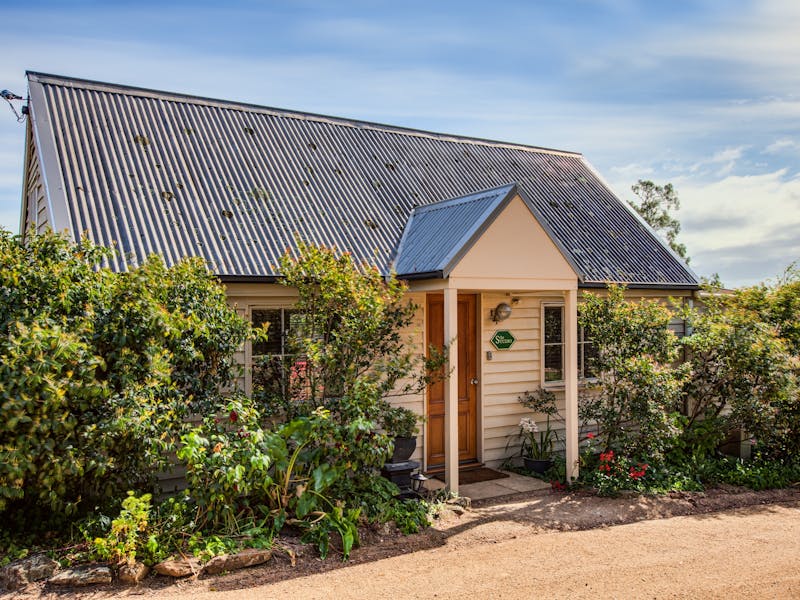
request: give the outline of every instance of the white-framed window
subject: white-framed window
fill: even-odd
[[[282,308],[270,308],[252,307],[251,312],[251,322],[254,328],[268,325],[267,340],[253,342],[251,355],[254,360],[263,356],[284,357],[289,354],[289,332],[296,331],[302,320],[301,314],[296,309]]]
[[[290,346],[290,335],[298,331],[302,324],[303,314],[295,309],[288,308],[250,307],[250,318],[252,325],[257,328],[267,324],[267,339],[252,342],[250,366],[252,374],[253,392],[257,395],[263,394],[269,397],[283,394],[286,390],[293,367],[297,368],[298,361],[302,364],[305,358],[292,354]]]
[[[543,375],[542,382],[547,385],[564,381],[564,306],[556,304],[545,304],[542,311],[543,315],[542,321]]]
[[[544,303],[542,309],[542,382],[546,385],[558,385],[563,384],[565,378],[564,359],[565,355],[564,312],[564,305],[555,303]],[[596,376],[593,365],[596,354],[596,349],[584,328],[579,327],[577,345],[578,379],[590,379]]]

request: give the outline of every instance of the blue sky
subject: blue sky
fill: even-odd
[[[450,2],[315,1],[229,2],[5,2],[0,5],[0,87],[25,95],[25,69],[556,148],[581,151],[623,198],[631,198],[630,186],[641,178],[674,183],[683,204],[678,215],[694,269],[703,276],[717,271],[727,285],[745,285],[779,275],[800,253],[800,4],[794,0],[725,0],[652,2],[625,0]],[[0,226],[18,231],[24,130],[4,103],[0,105]]]

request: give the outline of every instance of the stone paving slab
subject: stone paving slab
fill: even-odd
[[[550,489],[550,483],[533,477],[529,477],[512,472],[502,471],[510,476],[500,479],[459,486],[460,495],[476,500],[481,500],[515,494],[516,493]],[[425,482],[426,488],[430,490],[444,489],[445,483],[433,478]]]

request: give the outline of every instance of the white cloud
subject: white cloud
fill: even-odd
[[[784,169],[766,174],[750,176],[731,175],[707,184],[699,184],[688,180],[681,182],[679,187],[682,209],[678,215],[683,227],[680,239],[686,244],[697,272],[705,274],[718,271],[727,285],[740,285],[754,283],[775,275],[791,262],[800,258],[800,192],[800,177],[788,177]],[[743,272],[741,266],[758,262],[763,272]]]
[[[779,154],[800,152],[800,143],[790,138],[782,138],[776,140],[765,148],[763,152],[767,154]]]

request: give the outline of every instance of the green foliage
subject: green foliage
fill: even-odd
[[[523,417],[519,424],[519,434],[515,437],[509,437],[506,447],[506,452],[514,442],[520,442],[519,455],[533,459],[545,460],[553,457],[554,446],[558,439],[558,434],[551,426],[551,420],[564,426],[564,420],[558,409],[555,394],[551,391],[540,387],[533,392],[527,391],[517,398],[520,404],[538,415],[546,414],[546,423],[544,431],[540,431],[535,419],[530,417]]]
[[[671,315],[669,310],[653,301],[629,302],[625,300],[623,287],[610,286],[606,297],[586,293],[579,314],[579,323],[586,329],[597,351],[595,366],[598,378],[581,397],[580,411],[582,421],[595,421],[599,429],[599,440],[603,449],[615,449],[628,456],[650,456],[652,461],[661,458],[679,431],[677,425],[683,371],[669,365],[677,357],[677,339],[667,328]]]
[[[421,418],[418,414],[411,410],[404,407],[394,407],[385,402],[380,416],[383,429],[392,437],[403,437],[410,438],[415,436],[419,430],[417,423]]]
[[[305,356],[306,363],[298,378],[295,392],[304,394],[306,403],[314,408],[331,399],[352,395],[357,383],[373,385],[381,397],[396,390],[397,384],[414,370],[415,360],[405,346],[402,330],[411,323],[416,307],[405,299],[406,286],[393,277],[384,279],[376,268],[366,264],[356,265],[349,254],[300,243],[298,259],[286,254],[281,260],[282,284],[296,288],[299,294],[296,308],[303,316],[302,326],[289,342],[293,354]],[[418,385],[419,381],[406,385],[406,392]]]
[[[362,479],[357,482],[348,479],[351,485],[342,496],[356,500],[363,516],[370,521],[379,523],[394,522],[398,529],[405,534],[413,534],[429,526],[429,512],[430,506],[427,502],[407,499],[398,498],[399,488],[387,479],[380,476],[375,476],[368,479]]]
[[[386,504],[383,511],[380,516],[380,520],[387,522],[394,522],[396,526],[403,534],[408,535],[417,533],[430,525],[428,504],[424,501],[408,500],[393,498],[390,502]]]
[[[783,488],[789,487],[800,483],[800,464],[775,461],[744,461],[740,459],[727,458],[720,461],[720,466],[716,474],[716,478],[720,482],[747,487],[756,490]]]
[[[685,245],[676,241],[681,228],[680,222],[670,214],[672,210],[678,210],[680,206],[678,195],[671,183],[660,186],[648,180],[639,180],[631,189],[638,198],[638,202],[634,201],[628,202],[650,226],[658,233],[664,235],[671,249],[688,264],[690,260],[687,254],[687,250]]]
[[[216,531],[224,530],[230,534],[238,531],[237,518],[247,507],[247,501],[253,495],[259,500],[266,500],[275,485],[271,475],[274,462],[287,459],[288,453],[285,441],[276,434],[262,430],[258,424],[260,415],[245,399],[236,397],[230,399],[224,410],[218,415],[211,415],[205,418],[203,424],[182,435],[180,447],[177,452],[177,458],[186,468],[186,475],[190,496],[198,507],[197,526],[200,530],[208,525]]]
[[[648,489],[647,475],[651,465],[645,462],[632,461],[627,457],[617,455],[612,449],[600,454],[596,464],[589,468],[583,478],[585,483],[597,489],[599,495],[608,496],[613,496],[624,490],[629,490],[642,492]]]
[[[132,490],[123,501],[119,516],[112,521],[110,531],[106,537],[99,537],[89,542],[93,553],[99,559],[116,563],[127,563],[132,564],[138,560],[152,565],[158,549],[157,535],[149,526],[151,507],[151,495],[146,493],[138,498]]]
[[[687,349],[687,364],[692,371],[684,386],[686,417],[680,448],[689,448],[691,452],[701,451],[710,452],[734,429],[744,429],[759,440],[763,452],[770,452],[773,458],[782,459],[799,456],[797,437],[800,412],[795,371],[797,359],[788,352],[787,341],[781,337],[779,325],[768,320],[773,293],[761,286],[738,291],[731,295],[712,296],[706,300],[704,308],[689,315],[693,333],[682,341]]]
[[[346,508],[338,504],[319,519],[308,524],[306,530],[301,538],[304,543],[316,543],[321,558],[325,559],[329,553],[331,534],[338,534],[342,545],[342,560],[347,560],[353,548],[359,546],[358,521],[360,514],[360,508]]]
[[[101,267],[110,251],[83,241],[76,245],[57,235],[30,236],[26,243],[2,230],[0,234],[0,405],[5,416],[0,427],[0,510],[14,515],[9,521],[53,525],[53,520],[120,497],[125,490],[151,487],[155,473],[165,466],[190,412],[208,409],[218,403],[218,387],[229,382],[234,372],[233,354],[243,341],[249,327],[227,305],[223,289],[199,260],[191,259],[168,269],[155,257],[121,275]]]
[[[378,471],[390,454],[393,435],[412,436],[416,433],[418,417],[410,410],[390,406],[387,397],[420,391],[443,370],[444,354],[433,350],[431,361],[411,355],[403,332],[411,324],[416,308],[405,298],[406,286],[392,277],[385,280],[373,266],[355,264],[350,255],[301,243],[297,259],[287,254],[281,261],[282,283],[298,290],[294,327],[289,336],[289,354],[295,358],[287,366],[268,361],[273,373],[264,376],[254,372],[254,381],[281,381],[281,386],[264,386],[258,398],[285,429],[300,419],[309,418],[321,408],[328,415],[323,434],[311,436],[302,451],[299,459],[310,466],[326,464],[342,471],[326,492],[329,497],[343,500],[346,506],[363,508],[380,502]],[[274,369],[283,370],[283,378],[275,377]]]
[[[520,441],[520,456],[536,460],[546,460],[551,458],[553,454],[554,443],[558,438],[557,434],[550,426],[550,417],[548,414],[546,425],[544,431],[540,431],[537,424],[533,418],[527,417],[523,417],[520,421],[518,438]]]

